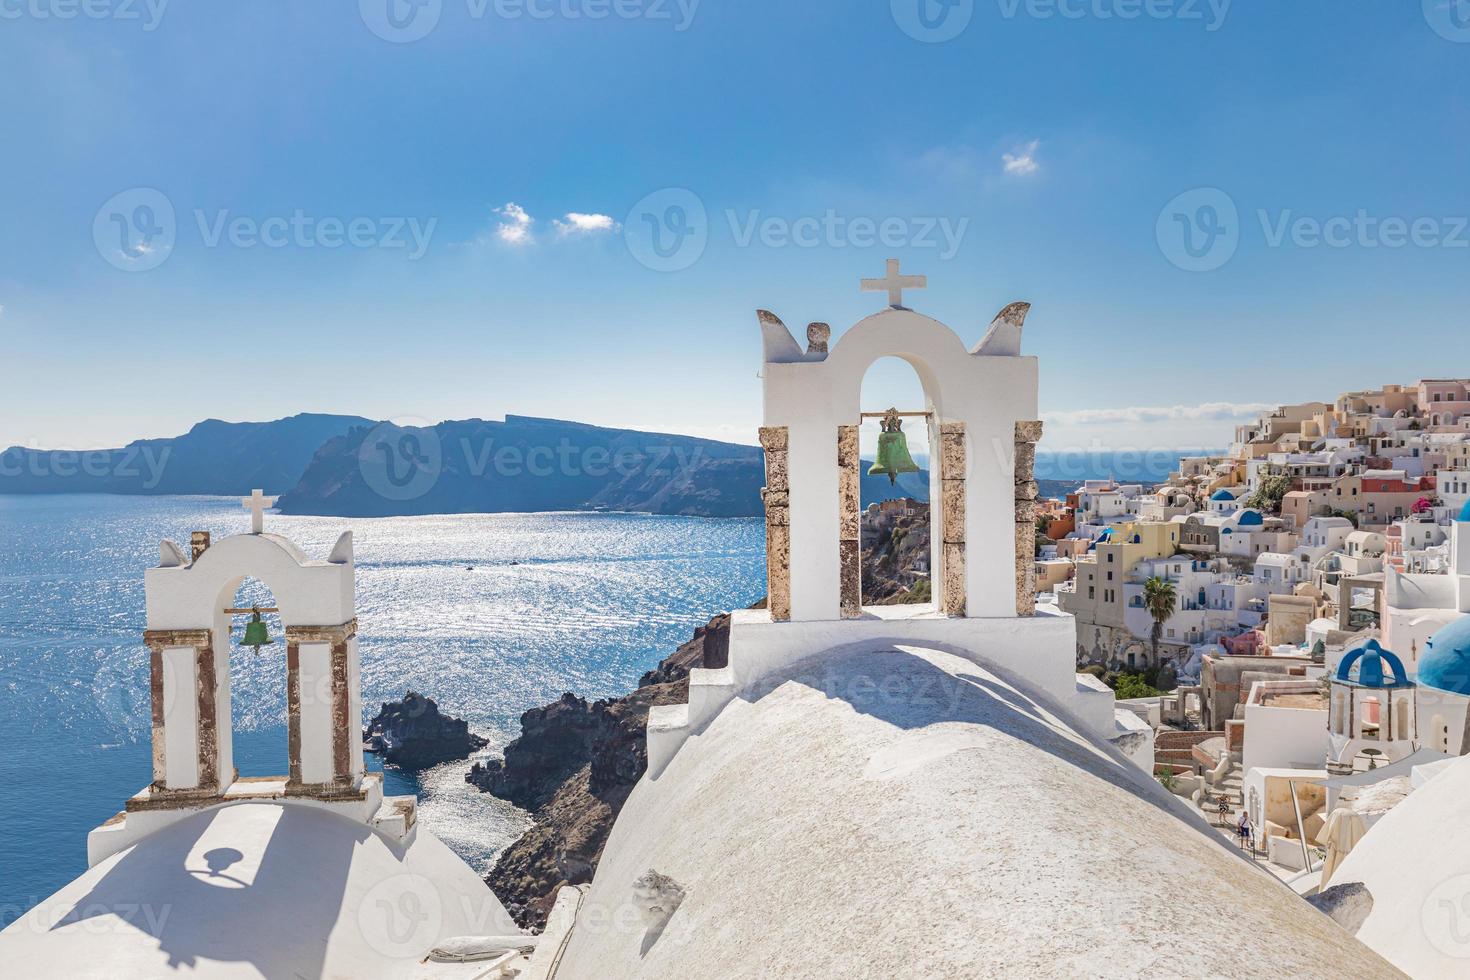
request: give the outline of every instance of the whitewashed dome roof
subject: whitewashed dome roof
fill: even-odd
[[[657,780],[640,781],[619,816],[566,953],[560,976],[690,980],[737,977],[1098,976],[1395,976],[1390,966],[1281,884],[1234,852],[1189,809],[1113,750],[1079,733],[1080,725],[996,672],[945,652],[905,645],[866,653],[833,652],[793,666],[754,694],[730,702],[703,733],[689,739]],[[685,896],[660,931],[621,914],[645,901],[632,887],[651,870],[672,879]]]
[[[166,827],[96,865],[0,933],[0,959],[8,976],[88,978],[223,977],[388,977],[412,975],[433,944],[460,935],[512,935],[518,931],[498,901],[471,868],[420,826],[408,847],[395,846],[366,825],[308,804],[247,803],[207,809]]]

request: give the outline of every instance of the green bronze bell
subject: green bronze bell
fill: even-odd
[[[242,645],[253,649],[256,654],[260,654],[260,648],[267,645],[272,645],[274,641],[269,636],[267,626],[262,620],[258,607],[256,607],[251,621],[246,626],[244,637],[242,641]]]
[[[906,438],[901,428],[902,422],[896,409],[890,409],[885,415],[880,436],[876,463],[869,471],[868,475],[873,476],[884,474],[888,475],[891,485],[895,485],[899,474],[919,472],[920,468],[913,460],[908,449]]]

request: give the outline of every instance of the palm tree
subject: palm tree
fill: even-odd
[[[1144,583],[1144,603],[1153,620],[1151,639],[1153,659],[1156,665],[1159,661],[1159,645],[1164,625],[1174,613],[1177,605],[1177,593],[1173,582],[1158,576],[1153,576]]]

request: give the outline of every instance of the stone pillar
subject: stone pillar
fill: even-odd
[[[766,513],[767,536],[768,606],[773,622],[786,622],[791,620],[790,557],[790,495],[788,457],[789,445],[789,429],[785,427],[763,427],[760,431],[760,440],[765,452],[767,486],[761,491]]]
[[[1014,467],[1016,540],[1015,571],[1016,583],[1016,610],[1019,617],[1034,617],[1036,605],[1036,573],[1035,552],[1038,486],[1034,478],[1036,447],[1042,437],[1043,425],[1042,421],[1022,421],[1015,424],[1015,463]]]
[[[220,794],[217,690],[218,684],[212,633],[209,629],[192,630],[149,630],[143,635],[150,652],[150,678],[152,749],[152,793],[175,796],[212,797]],[[188,762],[176,755],[172,760],[174,773],[170,779],[169,733],[173,733],[177,752],[191,750],[194,765],[192,778]],[[176,729],[182,724],[193,731]]]
[[[967,615],[968,581],[966,559],[966,483],[967,469],[966,428],[964,423],[943,423],[940,427],[940,449],[942,560],[940,583],[941,587],[940,608],[947,616],[961,618]]]
[[[196,562],[211,545],[211,536],[209,531],[194,531],[191,535],[191,562]]]
[[[838,480],[840,586],[840,606],[842,619],[861,618],[861,503],[859,426],[839,426],[838,431],[837,450]]]
[[[324,797],[351,795],[360,791],[358,776],[362,767],[354,762],[361,752],[361,718],[352,718],[352,641],[357,633],[355,620],[340,626],[287,626],[286,631],[287,647],[288,751],[289,771],[287,787],[288,795]]]

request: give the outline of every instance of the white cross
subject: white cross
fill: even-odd
[[[927,288],[927,277],[922,275],[900,275],[900,259],[888,259],[887,264],[887,276],[883,279],[862,279],[862,291],[888,291],[890,307],[903,309],[903,290],[908,289],[920,289]]]
[[[244,509],[251,511],[251,534],[263,534],[263,525],[264,511],[269,508],[274,507],[278,498],[264,495],[262,489],[255,489],[250,497],[242,498],[241,502]]]

